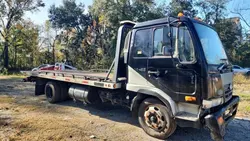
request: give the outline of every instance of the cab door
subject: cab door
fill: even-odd
[[[176,46],[177,49],[176,54],[176,58],[178,58],[178,62],[176,66],[177,66],[179,79],[178,84],[179,82],[179,90],[180,94],[189,95],[193,95],[196,93],[197,85],[197,71],[199,71],[200,70],[198,66],[196,64],[197,61],[195,55],[195,50],[193,42],[190,31],[189,31],[187,26],[184,24],[183,24],[178,27],[177,34],[178,35],[176,39],[177,39]]]
[[[147,70],[148,81],[152,83],[155,86],[162,90],[167,94],[177,101],[185,101],[185,95],[196,95],[197,83],[196,66],[193,41],[189,32],[188,28],[185,26],[178,27],[178,29],[175,27],[169,27],[166,25],[161,26],[157,27],[153,30],[153,52],[152,56],[148,58],[148,63]]]
[[[176,68],[172,58],[170,52],[165,52],[162,50],[170,50],[171,48],[171,44],[174,44],[174,40],[171,41],[169,37],[170,32],[170,28],[166,25],[162,25],[153,28],[153,51],[152,55],[148,58],[147,70],[148,81],[154,85],[156,87],[160,89],[170,96],[174,99],[178,99],[179,90],[178,75],[178,71]],[[171,30],[175,30],[177,28],[175,28]],[[176,36],[176,33],[172,35]]]

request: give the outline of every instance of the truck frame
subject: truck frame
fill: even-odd
[[[147,134],[156,138],[165,139],[169,137],[175,130],[177,125],[181,127],[187,127],[202,128],[207,127],[210,131],[212,139],[217,140],[223,140],[226,125],[235,117],[239,101],[239,96],[233,96],[233,80],[232,66],[228,61],[224,49],[216,32],[212,27],[200,21],[183,16],[178,17],[169,17],[138,23],[127,21],[122,21],[118,31],[115,58],[109,70],[96,72],[97,71],[49,71],[49,70],[29,72],[32,79],[36,81],[35,90],[35,95],[45,94],[49,103],[54,103],[66,100],[70,97],[75,101],[80,101],[85,104],[89,104],[105,102],[122,105],[130,108],[133,116],[138,117],[140,125]],[[222,55],[217,55],[219,51]],[[207,46],[212,47],[208,49]]]

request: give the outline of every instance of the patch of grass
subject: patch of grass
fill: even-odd
[[[248,85],[250,84],[237,84],[241,86],[234,85],[237,87],[235,90],[236,95],[240,96],[240,101],[238,109],[237,116],[240,116],[249,117],[250,113],[250,94]]]
[[[11,103],[15,101],[12,97],[6,96],[0,96],[0,103]]]
[[[250,105],[246,106],[246,111],[249,112],[250,112]]]
[[[0,75],[0,79],[18,79],[25,78],[25,76],[20,74],[21,75]]]
[[[237,116],[240,116],[249,117],[250,113],[250,105],[248,101],[243,101],[241,100],[239,104],[238,109]]]
[[[250,93],[248,94],[238,94],[243,102],[244,99],[245,101],[249,101],[250,102]],[[248,104],[250,105],[250,103]]]
[[[234,75],[233,82],[234,80],[234,84],[250,84],[250,80],[249,76],[247,76],[240,74],[236,74],[238,75]]]
[[[238,95],[240,98],[240,102],[239,104],[237,116],[242,116],[249,117],[250,115],[250,77],[248,76],[238,74],[234,76],[234,94]]]

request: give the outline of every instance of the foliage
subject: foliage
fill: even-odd
[[[231,0],[200,0],[195,3],[195,4],[199,9],[201,12],[204,20],[208,23],[210,22],[215,23],[220,22],[218,21],[222,19],[226,17],[225,16],[227,11],[226,6],[227,8],[227,5]]]
[[[56,28],[60,29],[63,31],[59,36],[59,40],[62,45],[63,43],[64,49],[62,49],[62,51],[65,55],[65,59],[74,62],[74,65],[78,67],[82,67],[85,62],[86,58],[84,58],[86,54],[81,45],[82,42],[86,35],[88,25],[90,24],[90,17],[88,14],[84,14],[85,8],[84,9],[84,4],[80,3],[78,6],[74,0],[64,0],[62,5],[58,7],[54,5],[51,6],[49,10],[49,17],[53,27]],[[88,55],[92,55],[89,51]]]
[[[9,43],[12,42],[10,39],[11,34],[10,31],[12,27],[15,23],[16,22],[20,21],[25,12],[29,11],[33,12],[32,11],[38,10],[39,7],[43,7],[44,5],[45,4],[41,1],[43,0],[3,0],[5,1],[0,1],[0,20],[1,20],[0,24],[1,30],[0,29],[0,34],[4,42],[4,47],[3,52],[1,57],[4,58],[4,64],[5,68],[8,68],[9,66],[9,52],[8,54],[9,47]]]
[[[164,8],[160,6],[156,6],[155,2],[148,0],[137,0],[133,1],[125,0],[112,1],[106,0],[94,0],[93,4],[90,8],[90,13],[92,17],[93,24],[89,26],[90,30],[88,36],[94,33],[94,37],[88,37],[90,41],[91,38],[92,42],[89,45],[93,47],[97,48],[98,52],[97,57],[98,63],[95,64],[96,67],[108,68],[111,63],[115,53],[116,37],[117,31],[120,25],[120,21],[127,20],[135,21],[136,22],[140,22],[159,18],[164,17]]]
[[[195,3],[196,7],[201,11],[201,13],[203,20],[215,28],[219,35],[223,44],[229,59],[232,63],[240,64],[240,60],[243,60],[247,58],[247,56],[239,56],[239,53],[244,49],[246,49],[246,47],[242,47],[242,43],[243,41],[241,27],[238,26],[234,18],[226,18],[227,12],[227,8],[226,10],[227,4],[232,0],[219,0],[221,1],[215,0],[202,0]]]
[[[0,56],[4,61],[0,60],[9,69],[26,69],[34,67],[44,63],[52,63],[59,62],[63,60],[71,61],[76,68],[83,69],[108,68],[112,62],[115,52],[117,31],[120,25],[120,21],[129,20],[137,22],[141,22],[164,17],[168,15],[176,16],[179,12],[183,12],[189,17],[201,16],[201,19],[215,28],[219,35],[225,48],[229,58],[232,63],[239,64],[243,66],[250,66],[250,45],[249,41],[243,41],[246,39],[241,30],[232,20],[227,18],[228,11],[226,7],[231,0],[171,0],[169,5],[163,4],[159,5],[153,0],[94,0],[92,5],[86,10],[84,3],[78,3],[74,0],[63,0],[62,5],[57,6],[51,5],[49,11],[49,21],[45,21],[45,25],[41,26],[35,25],[31,21],[21,19],[26,11],[36,11],[40,7],[44,6],[43,0],[6,0],[0,2],[0,19],[5,22],[0,22],[0,52],[3,52]]]
[[[192,17],[195,17],[197,13],[196,9],[195,11],[193,4],[194,6],[193,0],[172,0],[169,5],[168,7],[167,5],[167,11],[169,15],[173,16],[177,16],[178,14],[178,13],[182,12],[186,14],[185,15]]]
[[[4,68],[2,69],[1,70],[1,74],[4,75],[8,75],[8,69]]]

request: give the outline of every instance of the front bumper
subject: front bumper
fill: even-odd
[[[223,137],[225,134],[225,128],[228,123],[235,117],[237,110],[239,102],[239,96],[233,96],[229,101],[218,108],[215,112],[211,113],[206,116],[205,117],[205,123],[206,125],[209,129],[211,133],[216,134],[219,136]]]

